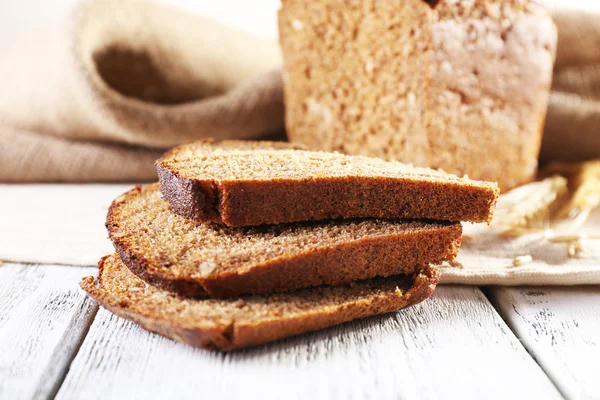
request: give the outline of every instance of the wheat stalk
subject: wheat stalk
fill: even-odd
[[[503,235],[508,236],[520,236],[521,234],[533,229],[538,233],[540,230],[539,225],[548,225],[549,218],[549,214],[551,207],[556,201],[567,193],[567,179],[561,176],[556,175],[540,181],[531,183],[517,188],[503,195],[498,199],[495,216],[494,220],[492,224],[504,230]]]
[[[509,238],[515,238],[527,234],[535,234],[551,243],[563,243],[567,245],[567,255],[573,259],[585,251],[582,240],[591,239],[600,239],[600,235],[570,234],[557,235],[550,227],[551,221],[569,222],[569,232],[573,231],[584,224],[593,210],[600,206],[600,159],[577,164],[555,163],[547,167],[540,175],[546,179],[519,187],[501,196],[498,201],[496,216],[492,225],[502,229],[500,235]],[[515,264],[522,264],[525,260],[515,259]]]
[[[592,211],[600,205],[600,159],[577,164],[570,164],[558,163],[552,164],[547,168],[546,173],[559,173],[569,178],[569,190],[571,195],[565,203],[556,214],[556,218],[565,218],[573,220],[573,225],[576,227],[581,226],[587,219]]]

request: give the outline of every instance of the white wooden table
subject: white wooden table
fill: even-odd
[[[600,288],[494,288],[482,290],[475,287],[441,286],[431,299],[415,307],[389,315],[375,317],[319,332],[248,350],[225,354],[192,348],[144,331],[134,324],[114,316],[91,301],[76,285],[81,277],[95,272],[94,268],[50,265],[28,265],[8,263],[0,267],[0,399],[56,398],[61,399],[243,398],[248,399],[338,399],[358,398],[389,399],[492,398],[505,399],[600,398]]]
[[[44,185],[28,186],[0,185],[0,259],[13,260],[0,266],[0,399],[58,398],[67,399],[241,398],[250,399],[465,399],[550,399],[564,397],[574,399],[600,399],[600,287],[542,288],[489,288],[440,286],[433,297],[418,306],[392,314],[364,320],[252,349],[225,354],[193,348],[152,334],[101,309],[77,287],[81,277],[95,274],[94,261],[111,250],[102,224],[109,201],[131,185]],[[35,264],[46,260],[67,265]]]

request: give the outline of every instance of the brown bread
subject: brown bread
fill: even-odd
[[[424,0],[389,0],[385,1],[365,0],[283,0],[279,15],[279,33],[283,57],[283,72],[286,130],[291,140],[307,144],[312,148],[375,156],[387,159],[398,159],[421,166],[429,166],[427,131],[430,117],[426,110],[430,81],[431,48],[433,15],[430,7]]]
[[[396,276],[358,282],[340,287],[321,287],[306,289],[291,293],[263,297],[255,296],[226,300],[184,298],[148,285],[133,274],[125,267],[116,254],[102,258],[99,264],[99,284],[91,277],[85,277],[80,286],[104,307],[118,316],[134,321],[144,328],[177,341],[200,347],[224,351],[257,345],[287,337],[321,329],[356,319],[390,312],[416,304],[424,300],[432,294],[439,279],[439,271],[430,267],[412,276]]]
[[[319,222],[239,228],[233,228],[218,224],[208,224],[192,221],[171,212],[167,202],[162,199],[157,183],[143,188],[138,187],[117,198],[110,207],[107,219],[109,236],[124,263],[137,275],[154,285],[186,295],[208,295],[212,297],[231,297],[246,293],[258,294],[287,291],[321,284],[338,285],[361,279],[400,274],[411,274],[429,264],[436,264],[454,259],[460,246],[462,228],[460,223],[380,220],[373,219],[357,221],[352,220]]]
[[[283,58],[284,94],[286,110],[286,129],[290,139],[316,149],[374,156],[442,169],[459,175],[466,174],[475,179],[498,181],[503,191],[530,181],[535,175],[550,86],[557,39],[556,30],[549,15],[535,0],[444,0],[428,2],[436,8],[431,10],[422,0],[401,1],[347,0],[284,0],[279,15],[279,29]]]
[[[433,26],[433,47],[432,83],[429,101],[431,120],[429,135],[430,151],[432,156],[430,165],[457,174],[469,174],[473,179],[496,180],[504,191],[531,181],[535,178],[547,106],[557,39],[556,28],[546,10],[534,1],[514,0],[441,0],[436,9],[438,17]]]
[[[480,222],[490,222],[498,193],[498,186],[493,183],[476,181],[425,168],[417,168],[397,162],[388,162],[374,158],[300,149],[293,145],[283,143],[230,141],[215,143],[201,141],[174,148],[156,163],[162,192],[176,213],[193,220],[219,222],[231,226],[251,226],[313,220],[344,218],[401,218]]]

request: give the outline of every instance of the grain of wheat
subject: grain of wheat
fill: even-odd
[[[567,251],[570,258],[575,258],[579,257],[581,253],[585,252],[585,249],[581,240],[576,240],[569,243]]]
[[[452,268],[463,269],[464,267],[464,265],[458,261],[457,260],[454,260],[450,261],[446,261],[440,266],[447,268]]]
[[[517,267],[529,264],[530,263],[534,260],[533,259],[531,255],[520,255],[522,256],[518,256],[513,259],[513,266],[516,267]]]

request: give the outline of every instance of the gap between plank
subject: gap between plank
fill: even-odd
[[[440,398],[452,396],[477,399],[486,396],[500,399],[512,397],[547,398],[562,398],[553,383],[520,344],[482,292],[476,287],[439,287],[437,294],[426,302],[386,316],[373,317],[225,355],[195,348],[144,331],[133,323],[115,316],[104,309],[100,310],[58,394],[59,399],[123,397],[134,392],[139,397],[167,397],[194,398],[194,393],[204,392],[205,397],[288,398],[365,398],[377,393],[377,398]],[[398,377],[411,383],[404,385]],[[188,371],[203,371],[199,375]]]
[[[560,394],[563,398],[567,398],[565,394],[557,384],[553,378],[546,370],[543,366],[526,346],[523,345],[521,337],[519,337],[517,331],[512,323],[501,307],[500,307],[495,298],[491,293],[491,286],[480,287],[480,289],[492,306],[496,312],[502,319],[509,328],[513,334],[518,340],[520,344],[534,361],[538,366],[546,375],[552,384]],[[515,308],[515,312],[517,312]]]
[[[76,345],[70,355],[68,364],[62,369],[62,371],[51,388],[48,392],[48,399],[54,399],[62,386],[67,376],[73,362],[80,350],[84,341],[88,334],[92,324],[98,314],[99,306],[93,299],[86,294],[86,300],[82,305],[82,310],[84,310],[88,301],[92,303],[85,327],[81,332],[78,338]],[[57,350],[60,351],[61,347],[57,345]]]
[[[71,353],[69,359],[68,365],[63,368],[60,375],[48,393],[48,398],[55,398],[63,386],[72,366],[74,361],[77,357],[82,349],[83,342],[87,338],[92,325],[98,316],[99,306],[95,303],[90,312],[90,316],[87,320],[85,328],[81,333],[77,341],[77,345]],[[504,322],[513,336],[519,341],[519,345],[525,350],[527,355],[533,359],[534,364],[538,366],[548,380],[550,385],[552,385],[563,398],[565,398],[564,394],[557,386],[554,380],[549,376],[545,370],[535,357],[522,343],[514,328],[498,306],[494,300],[494,298],[490,293],[489,287],[479,287],[481,291],[493,310]],[[274,346],[281,345],[282,342],[274,344]],[[295,340],[302,340],[302,338],[295,338]],[[333,329],[342,329],[340,326]],[[87,301],[92,301],[89,297]]]

